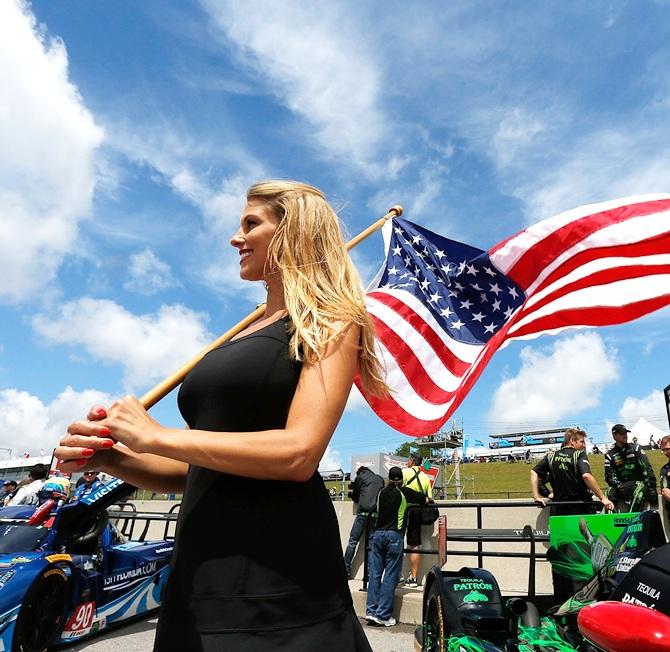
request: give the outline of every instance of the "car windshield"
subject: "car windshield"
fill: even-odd
[[[49,532],[47,528],[29,525],[21,523],[0,523],[0,553],[9,553],[30,552],[35,550],[42,542]]]

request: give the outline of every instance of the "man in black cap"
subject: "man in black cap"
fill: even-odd
[[[1,506],[9,502],[14,495],[17,489],[17,482],[13,480],[6,480],[3,484],[3,493],[0,497],[0,506]]]
[[[655,476],[647,456],[639,444],[628,443],[628,433],[631,431],[622,424],[615,424],[611,431],[615,443],[605,454],[604,458],[605,474],[605,479],[610,488],[607,495],[615,504],[619,512],[628,512],[633,505],[639,511],[658,506],[658,499]],[[635,501],[636,493],[641,495],[641,500]]]
[[[404,543],[405,519],[408,503],[422,505],[426,502],[426,495],[403,486],[403,473],[401,467],[392,467],[389,471],[389,481],[387,486],[379,492],[377,500],[377,513],[375,529],[370,539],[369,576],[366,605],[366,618],[368,624],[388,627],[396,624],[396,619],[392,616],[395,593],[402,566]]]

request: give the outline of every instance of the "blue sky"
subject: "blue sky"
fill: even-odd
[[[488,248],[528,224],[579,205],[628,195],[670,191],[670,2],[282,2],[202,2],[43,0],[27,3],[8,0],[0,5],[0,336],[0,446],[16,451],[50,449],[67,423],[83,414],[88,405],[130,392],[141,394],[252,309],[262,296],[261,289],[238,281],[236,252],[229,246],[249,183],[265,177],[297,178],[321,187],[332,200],[352,236],[399,202],[410,220],[480,248]],[[661,390],[670,383],[668,309],[623,326],[570,333],[512,345],[497,354],[455,416],[472,438],[485,440],[488,433],[580,423],[596,441],[608,441],[607,425],[619,421],[632,425],[641,416],[668,430]],[[396,448],[406,438],[387,427],[353,394],[322,466],[347,468],[353,452]],[[352,253],[364,279],[371,279],[383,257],[381,236],[376,234]],[[181,424],[173,395],[151,411],[168,425]]]

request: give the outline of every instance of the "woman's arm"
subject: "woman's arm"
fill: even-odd
[[[168,458],[186,465],[190,464],[252,478],[305,481],[313,475],[342,414],[352,385],[357,364],[359,328],[353,325],[336,341],[332,343],[320,362],[313,364],[304,364],[284,429],[255,432],[236,433],[170,429],[162,427],[151,418],[136,398],[127,397],[115,403],[107,412],[107,417],[97,423],[108,430],[104,433],[123,443],[134,452],[133,456],[119,458],[118,467],[125,472],[136,468],[142,473],[147,471],[146,455]],[[85,421],[70,426],[69,446],[85,446],[84,439],[90,440],[91,426]],[[110,472],[119,475],[113,467]]]
[[[149,454],[138,454],[123,446],[117,445],[109,452],[109,456],[101,469],[92,459],[91,466],[96,468],[144,489],[169,493],[181,493],[185,488],[188,464],[171,459]]]

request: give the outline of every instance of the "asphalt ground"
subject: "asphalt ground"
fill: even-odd
[[[136,621],[128,625],[119,627],[95,637],[85,642],[66,648],[71,651],[102,652],[148,652],[152,652],[157,616]],[[361,621],[364,630],[374,652],[410,652],[414,650],[413,643],[414,626],[400,624],[390,628],[372,627]]]

